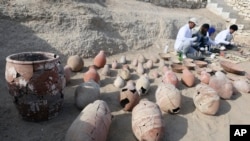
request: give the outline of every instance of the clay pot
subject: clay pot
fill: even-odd
[[[199,111],[205,114],[210,115],[215,115],[217,112],[219,108],[220,102],[220,98],[215,90],[209,86],[205,84],[200,84],[196,86],[196,94],[193,96],[193,100],[196,107]]]
[[[205,84],[209,84],[210,79],[211,75],[205,71],[203,71],[201,72],[200,81]]]
[[[71,74],[72,70],[71,72],[71,67],[68,65],[67,64],[64,68],[64,76],[67,84],[68,83],[70,82]]]
[[[165,84],[171,84],[175,86],[176,88],[178,84],[178,79],[174,72],[173,72],[169,70],[170,71],[166,71],[163,76],[162,78],[162,82]]]
[[[165,61],[164,60],[160,60],[159,63],[159,67],[160,69],[165,66]]]
[[[111,73],[110,68],[108,64],[106,64],[102,70],[101,74],[105,76],[110,76]]]
[[[163,74],[165,74],[166,71],[169,71],[169,68],[167,66],[163,66],[162,69]]]
[[[152,69],[153,67],[153,61],[152,60],[148,60],[146,64],[146,68],[148,69]]]
[[[193,62],[197,65],[195,66],[197,66],[201,68],[206,67],[207,67],[207,65],[208,63],[204,61],[201,61],[197,60]]]
[[[39,121],[48,120],[52,118],[57,116],[61,109],[63,104],[63,92],[62,94],[63,86],[63,80],[65,80],[64,73],[64,67],[60,63],[59,56],[55,54],[51,53],[43,52],[21,52],[23,53],[13,54],[7,57],[6,60],[5,78],[7,83],[9,94],[14,97],[16,107],[23,119],[31,121]]]
[[[154,70],[156,71],[152,71],[150,74],[151,78],[155,79],[159,77],[159,75],[158,71]]]
[[[126,56],[122,55],[119,62],[122,64],[126,64],[127,60],[126,61]]]
[[[237,80],[233,82],[233,85],[236,90],[240,92],[246,93],[250,93],[250,86],[246,81],[242,80]]]
[[[139,54],[138,57],[138,62],[143,63],[145,63],[146,59],[145,58],[142,54]]]
[[[178,113],[180,111],[181,101],[181,95],[180,91],[176,88],[175,87],[175,86],[171,84],[167,84],[161,83],[158,87],[155,94],[156,100],[156,102],[159,106],[162,111],[167,112],[174,113]]]
[[[232,84],[222,72],[219,71],[215,73],[215,75],[210,78],[209,85],[211,87],[218,93],[221,98],[226,99],[230,99],[233,93],[233,86]]]
[[[124,80],[128,80],[130,77],[131,76],[129,70],[127,69],[121,69],[123,70],[119,70],[119,76]]]
[[[183,69],[182,78],[181,76],[182,81],[186,86],[191,87],[193,86],[195,82],[195,78],[194,74],[191,73],[193,72],[191,72],[186,68]]]
[[[102,50],[95,56],[94,61],[94,63],[95,67],[100,68],[104,67],[104,66],[106,63],[106,56],[104,51]]]
[[[139,141],[162,141],[164,138],[164,123],[162,114],[157,104],[154,103],[146,100],[141,100],[134,108],[132,111],[132,129],[134,134]]]
[[[120,95],[120,104],[123,108],[123,110],[127,111],[131,111],[134,107],[134,106],[138,104],[140,100],[140,97],[136,90],[135,86],[133,82],[129,82],[126,87],[121,90]]]
[[[152,55],[151,54],[151,59],[153,62],[154,63],[158,63],[159,61],[159,60],[156,56]]]
[[[67,131],[65,139],[65,141],[89,141],[93,140],[98,141],[106,141],[108,135],[112,117],[111,112],[106,102],[101,100],[96,100],[95,102],[88,105],[84,108],[78,116],[73,122]]]
[[[99,84],[100,82],[100,77],[94,66],[90,66],[88,71],[87,72],[83,74],[83,78],[84,82],[87,82],[91,80],[92,79],[97,83]]]
[[[117,60],[113,60],[112,65],[112,69],[117,69],[118,67],[118,65]]]
[[[130,68],[128,64],[124,64],[122,67],[122,69],[128,69],[126,70],[130,71]]]
[[[83,60],[80,56],[76,55],[72,56],[70,56],[67,61],[67,65],[70,66],[71,70],[74,72],[82,71],[80,70],[83,68],[84,64]]]
[[[119,76],[118,75],[114,81],[114,86],[118,88],[122,88],[125,84],[124,80]]]
[[[166,53],[159,53],[159,55],[162,59],[167,61],[170,60],[171,57],[170,54]]]
[[[83,83],[82,83],[76,88],[75,93],[75,102],[76,106],[80,109],[83,109],[84,107],[98,99],[99,99],[100,93],[100,87],[95,81],[91,79],[90,81]]]
[[[144,73],[144,69],[142,63],[138,63],[137,68],[136,70],[138,74],[143,74]]]
[[[138,59],[135,58],[132,62],[132,64],[135,68],[136,67],[138,63]]]
[[[183,65],[174,63],[172,64],[171,65],[172,71],[178,73],[182,73],[184,68],[185,68]]]
[[[228,72],[236,74],[243,74],[244,72],[244,70],[238,65],[234,63],[227,61],[221,61],[220,64],[223,69]]]
[[[148,77],[144,75],[140,76],[140,77],[136,82],[136,90],[138,91],[139,95],[146,95],[150,87],[150,82]]]

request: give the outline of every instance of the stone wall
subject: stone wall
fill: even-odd
[[[239,14],[245,17],[245,20],[250,20],[250,0],[226,0],[226,1],[228,4],[229,5],[233,7],[233,9],[239,11]]]
[[[201,8],[205,8],[207,3],[207,0],[140,0],[138,1],[143,1],[152,3],[156,5],[170,8],[187,8],[194,9]]]

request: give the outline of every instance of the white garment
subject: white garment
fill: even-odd
[[[224,30],[217,34],[215,38],[215,42],[218,44],[223,43],[221,44],[229,45],[230,43],[231,42],[226,40],[228,36],[232,36],[229,31],[229,29],[225,29],[227,30]]]
[[[211,39],[208,32],[207,33],[207,37],[209,38],[208,45],[215,45],[213,46],[217,45],[217,43]]]
[[[181,50],[178,48],[180,48],[183,42],[188,41],[192,42],[193,38],[192,40],[192,30],[190,29],[188,24],[187,24],[183,26],[182,26],[178,32],[175,43],[174,47],[176,51]]]

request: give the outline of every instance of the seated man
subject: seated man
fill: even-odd
[[[175,43],[174,47],[175,49],[175,51],[182,53],[182,58],[186,58],[187,53],[194,53],[195,51],[196,50],[191,47],[193,40],[194,42],[197,38],[198,37],[193,37],[192,39],[192,30],[197,24],[197,20],[195,18],[191,18],[186,25],[182,26],[178,32]]]
[[[191,45],[198,51],[204,52],[207,53],[211,54],[209,53],[212,53],[208,51],[210,51],[210,48],[213,44],[213,46],[218,45],[209,37],[215,32],[215,28],[213,27],[210,28],[209,24],[206,24],[206,23],[201,26],[200,30],[193,33],[193,37],[197,36],[197,40]]]
[[[196,39],[192,45],[192,47],[196,49],[198,51],[204,51],[206,46],[207,48],[209,44],[209,39],[208,34],[209,24],[203,24],[200,29],[201,30],[199,30],[192,34],[194,35],[191,36],[196,37],[197,37],[197,41]]]
[[[238,30],[238,26],[234,24],[230,26],[229,29],[224,30],[217,34],[216,38],[215,36],[215,41],[216,43],[221,45],[220,49],[223,50],[225,50],[227,47],[227,49],[231,49],[232,48],[234,44],[231,40],[233,39],[233,35],[232,34],[236,31]]]

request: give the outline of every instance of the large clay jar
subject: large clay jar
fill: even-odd
[[[244,80],[235,80],[233,83],[234,88],[239,92],[246,93],[250,93],[250,85]]]
[[[205,71],[201,71],[200,80],[201,82],[205,84],[209,84],[210,79],[211,75]]]
[[[168,70],[166,71],[165,72],[162,78],[162,82],[166,84],[171,84],[175,86],[176,88],[178,84],[178,79],[174,72],[173,72],[169,70]]]
[[[182,72],[183,72],[182,75],[181,80],[182,78],[182,81],[186,86],[191,87],[194,85],[195,81],[195,77],[193,73],[191,72],[189,72],[191,71],[186,68],[184,68]]]
[[[136,90],[135,86],[133,82],[129,81],[125,87],[121,90],[120,95],[120,104],[123,108],[123,110],[127,111],[131,111],[134,107],[134,106],[138,104],[140,100],[140,97],[137,91]]]
[[[136,82],[136,89],[140,96],[141,95],[146,95],[150,88],[150,82],[148,77],[144,75],[140,76],[140,77]]]
[[[87,82],[93,79],[93,80],[99,84],[100,82],[100,77],[94,66],[90,66],[88,71],[87,72],[83,74],[83,78],[84,82]]]
[[[178,113],[180,111],[181,103],[181,94],[179,90],[173,85],[171,84],[167,84],[161,83],[158,87],[155,94],[156,100],[156,102],[159,106],[162,111],[172,113]]]
[[[74,72],[82,71],[80,70],[83,68],[84,64],[83,60],[80,56],[76,55],[72,56],[70,56],[67,61],[67,65],[70,66],[71,70]]]
[[[73,122],[69,128],[66,134],[65,141],[106,141],[109,130],[111,123],[112,116],[109,108],[106,102],[105,102],[101,100],[96,100],[95,102],[88,105],[84,108],[78,116]]]
[[[48,120],[58,115],[63,103],[63,95],[62,91],[63,87],[64,72],[63,67],[60,63],[58,55],[52,53],[40,52],[24,52],[20,53],[11,55],[6,58],[6,65],[5,76],[9,92],[13,97],[17,108],[22,117],[27,120],[34,121]]]
[[[76,88],[75,93],[75,102],[76,106],[80,109],[82,109],[90,103],[91,103],[98,99],[100,95],[100,87],[94,80],[90,80],[90,81],[83,83],[82,83]]]
[[[134,134],[139,141],[163,141],[164,137],[164,124],[163,117],[158,105],[154,103],[147,100],[141,100],[134,108],[132,111],[132,129]]]
[[[94,63],[95,67],[100,68],[104,67],[104,66],[106,63],[106,56],[104,51],[102,50],[95,56],[94,61]]]
[[[218,94],[214,89],[209,86],[205,84],[200,84],[196,86],[196,93],[193,97],[193,100],[196,107],[199,111],[205,114],[210,115],[215,115],[217,112],[219,108],[220,102],[220,98]]]
[[[226,99],[230,99],[233,93],[233,85],[227,78],[224,73],[223,73],[219,71],[215,73],[215,75],[210,78],[209,85],[211,87],[218,93],[221,98]]]

